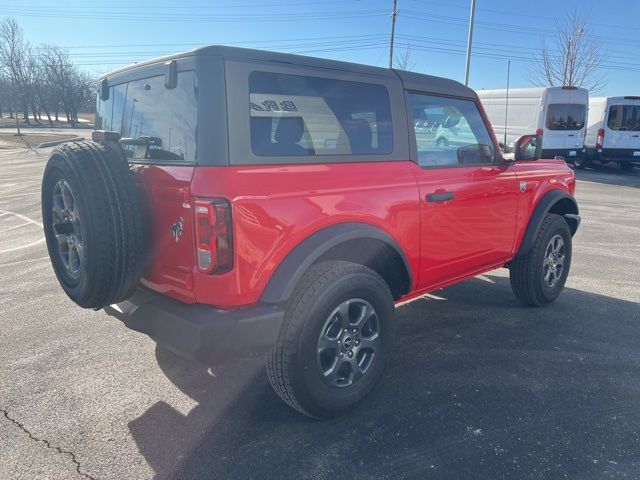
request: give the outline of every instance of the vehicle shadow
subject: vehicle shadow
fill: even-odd
[[[606,478],[635,477],[640,471],[640,407],[640,304],[568,288],[553,306],[541,309],[522,307],[511,294],[507,278],[487,275],[435,293],[435,297],[403,306],[398,311],[399,329],[395,356],[378,387],[358,408],[341,417],[323,422],[310,420],[285,406],[270,389],[260,359],[241,362],[216,370],[215,378],[208,369],[158,348],[157,362],[170,380],[199,404],[184,416],[165,403],[158,403],[128,425],[138,447],[159,478],[432,478],[437,479],[486,478]]]
[[[631,187],[640,188],[640,167],[636,167],[632,170],[626,171],[622,170],[616,165],[607,164],[605,165],[599,165],[595,168],[591,168],[582,170],[574,170],[577,180],[601,183],[611,185]]]

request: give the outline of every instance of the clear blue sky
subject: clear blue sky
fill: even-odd
[[[387,64],[392,0],[185,0],[178,1],[67,0],[0,0],[0,15],[14,16],[23,28],[27,39],[33,44],[52,43],[68,47],[74,61],[91,71],[103,72],[134,62],[207,44],[225,44],[292,52],[382,66]],[[609,84],[598,93],[605,95],[640,95],[640,0],[477,0],[476,24],[470,81],[472,88],[500,88],[505,86],[507,59],[512,58],[512,87],[529,86],[530,67],[545,34],[549,39],[556,21],[568,11],[576,11],[589,22],[589,30],[601,44]],[[396,39],[399,54],[409,45],[415,71],[463,80],[468,17],[470,0],[398,0]]]

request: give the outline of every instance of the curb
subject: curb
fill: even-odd
[[[68,142],[81,141],[85,140],[85,138],[80,136],[76,136],[74,137],[66,138],[59,140],[52,141],[39,144],[36,148],[44,148],[58,145],[64,143]]]

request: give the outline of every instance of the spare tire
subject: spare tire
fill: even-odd
[[[94,142],[65,143],[54,150],[47,161],[42,184],[42,209],[43,223],[49,255],[57,278],[67,295],[81,307],[97,309],[124,300],[130,296],[140,280],[145,264],[144,233],[141,210],[132,173],[124,156],[120,152],[105,145]]]

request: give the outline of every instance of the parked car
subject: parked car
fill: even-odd
[[[512,147],[515,140],[526,133],[534,132],[543,137],[542,148],[542,157],[547,158],[561,156],[568,162],[581,164],[585,157],[584,138],[586,132],[588,101],[588,93],[585,89],[573,87],[542,87],[538,88],[526,88],[483,90],[477,92],[500,141],[504,143],[505,134],[507,148]]]
[[[457,112],[447,117],[443,124],[438,127],[435,134],[435,142],[437,146],[445,147],[450,146],[460,146],[476,144],[477,140],[473,132],[464,115]]]
[[[596,161],[601,163],[612,162],[618,163],[621,168],[631,170],[635,164],[640,164],[640,96],[625,96],[623,97],[597,97],[589,99],[589,122],[585,139],[585,145],[587,149],[588,161]]]
[[[374,387],[394,351],[395,304],[497,268],[508,266],[514,295],[526,305],[546,306],[560,295],[570,270],[573,236],[579,224],[574,175],[561,160],[540,160],[540,139],[533,133],[516,142],[515,160],[504,160],[475,92],[454,81],[415,73],[272,52],[213,46],[141,63],[107,74],[100,81],[95,131],[91,142],[66,143],[55,150],[47,162],[42,185],[43,224],[52,265],[65,293],[81,307],[104,310],[174,352],[206,362],[219,362],[234,356],[266,353],[267,374],[275,391],[288,405],[314,418],[332,417],[353,407]],[[443,111],[457,112],[476,140],[448,150],[416,140],[415,121]]]

